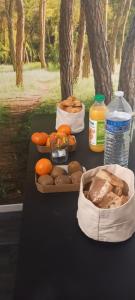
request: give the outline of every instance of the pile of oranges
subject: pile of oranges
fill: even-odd
[[[75,144],[75,139],[73,135],[71,135],[71,128],[69,125],[65,124],[64,124],[60,126],[59,127],[57,131],[58,132],[53,132],[50,134],[48,134],[44,132],[36,132],[32,134],[31,139],[33,143],[37,145],[50,147],[50,143],[55,139],[60,137],[64,139],[64,138],[68,139],[68,144],[71,146]],[[35,170],[36,174],[40,176],[48,174],[50,174],[52,170],[53,166],[50,160],[46,158],[40,158],[42,159],[38,160],[35,166]]]
[[[48,135],[47,133],[43,132],[36,132],[32,134],[31,139],[33,143],[37,145],[50,147],[50,145],[51,141],[57,137],[57,136],[66,137],[68,138],[68,141],[69,145],[74,145],[75,143],[74,135],[73,137],[71,134],[71,127],[69,125],[65,124],[64,124],[60,126],[59,127],[57,131],[58,132],[52,132],[52,133]]]

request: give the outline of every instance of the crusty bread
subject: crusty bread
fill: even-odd
[[[114,186],[118,186],[122,188],[123,188],[124,185],[123,180],[122,180],[115,175],[110,172],[109,172],[106,170],[101,170],[95,175],[98,177],[106,180],[111,184]]]
[[[123,180],[124,185],[122,190],[124,195],[127,196],[128,196],[129,190],[128,184]]]
[[[128,196],[122,195],[121,198],[121,204],[125,204],[128,200]]]
[[[89,194],[92,201],[92,202],[97,203],[101,202],[103,199],[107,194],[109,192],[112,190],[112,186],[107,180],[96,177],[95,178],[92,182],[91,186],[90,187]]]
[[[62,103],[63,106],[68,106],[66,107],[71,106],[72,106],[72,99],[65,99],[67,100],[63,100]]]
[[[109,181],[107,182],[111,182],[111,173],[106,170],[101,169],[97,172],[96,177]]]
[[[99,207],[102,208],[119,208],[117,207],[121,206],[122,202],[122,200],[119,196],[112,192],[109,192],[104,198],[100,204],[99,202]]]
[[[91,201],[97,206],[100,208],[117,208],[119,207],[128,201],[128,196],[129,188],[127,183],[126,182],[110,172],[102,169],[98,171],[96,175],[91,177],[89,181],[84,187],[84,194],[87,199]]]
[[[113,189],[113,191],[116,195],[121,196],[123,191],[121,187],[118,186],[114,186]]]

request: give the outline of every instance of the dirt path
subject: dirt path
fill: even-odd
[[[25,129],[26,123],[26,115],[30,112],[36,107],[40,104],[41,98],[40,96],[31,97],[23,98],[18,98],[12,101],[8,100],[3,105],[8,108],[10,114],[7,123],[3,125],[0,125],[0,204],[4,204],[17,203],[22,201],[22,194],[27,163],[28,147],[28,131],[26,127]]]

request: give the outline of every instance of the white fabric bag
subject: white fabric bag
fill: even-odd
[[[74,113],[70,113],[63,110],[59,107],[57,105],[56,118],[56,130],[57,130],[59,126],[63,124],[67,124],[71,127],[72,133],[78,133],[84,130],[84,123],[85,111],[85,107],[83,103],[82,105],[82,110],[80,112]]]
[[[78,222],[79,226],[84,233],[89,237],[95,240],[101,241],[112,242],[118,242],[126,240],[132,236],[135,230],[135,203],[134,180],[134,174],[131,170],[122,167],[118,165],[108,165],[98,167],[85,172],[82,176],[81,180],[80,191],[78,202],[78,209],[77,214]],[[89,181],[88,178],[96,174],[99,169],[105,169],[111,172],[116,175],[120,178],[126,181],[129,187],[129,200],[123,205],[118,208],[113,208],[105,209],[96,207],[93,203],[86,198],[83,193],[83,186]]]

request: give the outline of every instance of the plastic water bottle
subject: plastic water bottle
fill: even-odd
[[[124,98],[124,92],[122,91],[118,91],[115,93],[115,97],[114,99],[108,106],[108,111],[106,117],[105,143],[104,164],[118,164],[127,168],[128,164],[129,151],[130,139],[131,117],[132,110],[130,106],[126,100]]]

